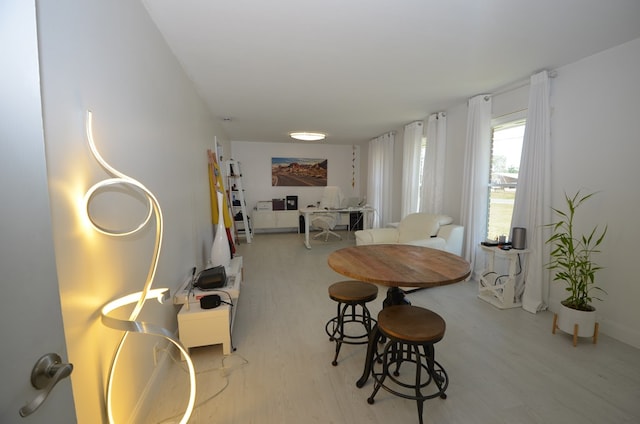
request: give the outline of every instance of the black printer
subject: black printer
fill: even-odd
[[[194,283],[194,287],[203,290],[219,289],[225,286],[227,280],[225,267],[221,265],[212,268],[206,269],[200,272],[197,277]]]

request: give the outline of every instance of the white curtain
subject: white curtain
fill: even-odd
[[[388,223],[391,218],[392,208],[392,194],[393,162],[394,145],[395,137],[393,133],[388,133],[370,141],[369,145],[368,160],[368,179],[367,198],[368,204],[374,208],[375,212],[373,217],[372,228],[384,227]]]
[[[463,246],[463,257],[472,264],[472,269],[475,273],[475,264],[476,252],[480,242],[484,240],[487,222],[488,196],[488,189],[490,169],[491,135],[491,97],[486,94],[469,99],[468,110],[465,158],[464,165],[464,176],[461,206],[461,221],[465,228],[465,234]]]
[[[550,184],[550,82],[547,70],[531,76],[526,128],[524,135],[517,189],[512,221],[512,227],[524,227],[526,231],[526,245],[531,251],[526,257],[528,271],[524,287],[516,287],[516,294],[524,292],[522,297],[523,309],[533,313],[547,308],[549,295],[549,272],[545,266],[549,253],[549,247],[545,242],[549,235],[549,229],[543,226],[551,221]]]
[[[424,212],[437,214],[442,213],[444,197],[444,176],[446,145],[446,115],[442,111],[441,113],[433,114],[428,117],[427,128],[427,141],[423,167],[423,179],[421,189],[419,211]]]
[[[419,183],[421,146],[423,134],[423,122],[419,121],[404,126],[403,149],[402,190],[401,219],[410,213],[414,213],[418,211],[419,192],[420,182]]]

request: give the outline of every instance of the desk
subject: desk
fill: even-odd
[[[423,288],[432,287],[455,283],[465,279],[471,274],[471,268],[468,262],[459,256],[443,251],[425,247],[397,244],[380,244],[347,247],[331,253],[328,258],[328,264],[335,271],[341,274],[354,279],[383,285],[389,287],[383,306],[387,306],[408,303],[400,287],[418,287]],[[372,330],[369,340],[364,371],[356,386],[361,388],[366,382],[372,370],[372,363],[376,347],[381,335],[376,324]]]
[[[375,210],[370,207],[354,207],[339,209],[329,209],[317,208],[311,207],[313,208],[301,208],[299,213],[304,215],[305,227],[305,234],[304,243],[307,248],[311,249],[309,238],[309,226],[312,214],[319,213],[325,214],[330,213],[362,213],[363,217],[363,229],[368,229],[369,221],[369,214]]]

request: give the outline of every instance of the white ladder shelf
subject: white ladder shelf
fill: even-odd
[[[245,237],[247,243],[251,243],[252,239],[252,229],[250,225],[250,221],[247,213],[246,202],[244,195],[243,180],[239,161],[234,160],[224,160],[225,172],[227,179],[228,201],[231,212],[236,238],[236,243],[240,230]],[[237,223],[241,221],[236,221],[235,217],[239,211],[242,215],[243,228],[238,228]]]

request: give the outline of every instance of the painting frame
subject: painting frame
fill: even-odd
[[[293,186],[304,187],[322,187],[327,186],[328,168],[328,158],[278,157],[271,157],[271,169],[272,187],[280,186],[289,187]]]

